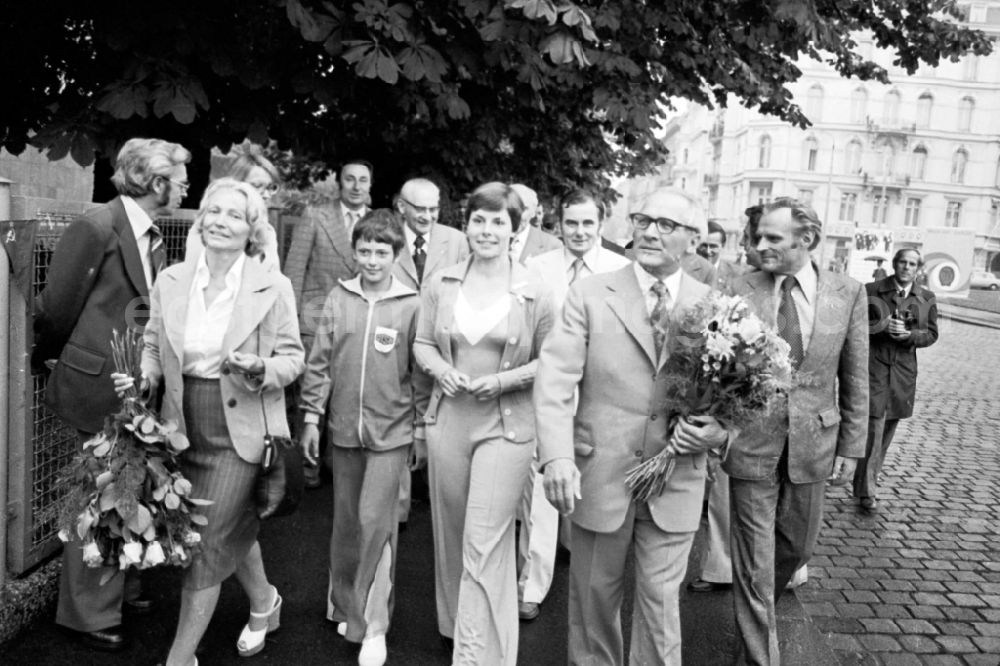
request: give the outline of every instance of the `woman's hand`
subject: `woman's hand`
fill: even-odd
[[[311,423],[307,423],[303,425],[301,434],[300,443],[305,461],[312,466],[318,465],[319,445],[320,436],[318,425]]]
[[[227,362],[232,369],[238,372],[249,375],[258,375],[263,374],[265,369],[263,360],[258,356],[254,354],[244,353],[232,350],[227,357]]]
[[[442,374],[438,380],[441,385],[444,392],[448,397],[454,397],[460,392],[468,390],[470,380],[468,376],[454,368],[450,368]]]
[[[110,375],[113,381],[115,393],[121,399],[127,392],[134,387],[135,383],[134,379],[131,375],[124,373],[119,373],[115,372]],[[140,379],[139,393],[144,394],[149,390],[150,384],[149,380],[144,375]]]
[[[474,395],[480,401],[486,401],[497,397],[501,391],[500,379],[495,375],[486,375],[471,381],[468,387],[468,392]]]

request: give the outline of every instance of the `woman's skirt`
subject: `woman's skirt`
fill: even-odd
[[[227,429],[219,380],[184,376],[183,410],[190,446],[181,457],[182,471],[193,485],[191,497],[213,501],[212,505],[199,508],[209,523],[199,529],[201,537],[200,547],[185,575],[184,588],[196,590],[217,585],[234,573],[238,564],[243,561],[257,538],[259,525],[254,499],[254,491],[259,465],[246,462],[235,451]]]

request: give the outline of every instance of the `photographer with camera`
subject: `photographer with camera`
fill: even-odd
[[[879,474],[899,421],[912,415],[917,377],[916,349],[932,345],[938,340],[937,307],[934,294],[914,282],[923,264],[921,253],[913,248],[903,248],[895,253],[892,263],[894,275],[866,284],[868,299],[870,347],[869,359],[870,409],[866,456],[857,464],[853,484],[853,495],[860,500],[860,510],[873,515],[878,510],[877,487]]]

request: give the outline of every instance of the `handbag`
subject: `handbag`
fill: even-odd
[[[303,458],[301,450],[297,442],[288,437],[272,435],[269,431],[263,393],[260,398],[265,428],[264,447],[257,478],[255,492],[256,508],[259,519],[285,516],[294,513],[300,502],[304,491]]]

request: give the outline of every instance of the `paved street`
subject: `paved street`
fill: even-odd
[[[1000,334],[998,330],[942,321],[939,344],[918,352],[920,368],[915,417],[902,421],[885,465],[883,507],[877,518],[859,516],[847,490],[834,490],[829,495],[826,523],[810,571],[813,580],[797,593],[818,627],[828,634],[843,663],[899,665],[940,664],[997,666],[1000,661],[1000,416]]]
[[[1000,419],[994,400],[1000,390],[1000,331],[943,321],[940,344],[922,352],[917,408],[913,419],[903,422],[886,464],[884,508],[876,519],[859,516],[845,489],[831,490],[826,524],[806,587],[784,598],[778,608],[784,666],[911,665],[997,665],[1000,661],[1000,460],[996,433]],[[329,515],[328,487],[310,495],[298,515],[266,525],[262,540],[268,571],[286,599],[281,630],[269,639],[266,651],[251,660],[238,659],[233,646],[249,608],[233,580],[224,585],[221,604],[202,646],[200,664],[356,664],[356,649],[337,637],[331,625],[322,619]],[[88,652],[47,622],[41,623],[12,644],[0,647],[3,663],[77,666],[152,665],[165,658],[177,614],[177,572],[163,569],[150,577],[161,608],[160,615],[126,619],[135,641],[125,653],[109,656]],[[430,520],[426,505],[419,505],[400,541],[395,622],[389,639],[390,665],[448,664],[438,639],[434,612]],[[729,592],[695,595],[682,593],[685,665],[704,666],[732,663],[736,645]],[[522,625],[519,663],[527,666],[564,664],[567,561],[559,560],[554,587],[538,621]],[[697,563],[700,537],[691,558]]]

